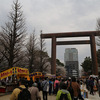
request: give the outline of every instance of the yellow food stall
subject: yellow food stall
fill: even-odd
[[[14,72],[14,76],[15,74],[18,80],[21,76],[22,77],[27,78],[27,80],[30,80],[29,75],[29,70],[26,68],[15,67],[13,68]]]
[[[25,77],[23,78],[27,78],[27,80],[30,80],[29,75],[29,70],[26,68],[17,67],[13,67],[0,73],[0,80],[3,81],[4,80],[6,84],[5,88],[6,86],[6,92],[11,91],[16,87],[17,87],[17,82],[19,79],[20,78]]]
[[[36,81],[36,79],[43,78],[44,77],[42,73],[43,72],[34,72],[29,75],[33,80],[34,81]]]

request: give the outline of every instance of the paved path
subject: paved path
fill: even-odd
[[[94,95],[90,95],[88,92],[88,97],[90,97],[86,100],[100,100],[100,98],[98,93],[97,91]]]
[[[84,99],[87,100],[100,100],[100,98],[97,92],[95,95],[90,95],[88,92],[88,99]],[[11,94],[8,95],[0,96],[0,100],[11,100],[9,99]],[[56,100],[56,96],[54,95],[50,95],[52,96],[48,96],[48,100]],[[42,98],[42,92],[40,92],[41,96]]]

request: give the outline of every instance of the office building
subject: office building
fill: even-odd
[[[65,50],[64,57],[65,67],[67,71],[67,76],[70,77],[74,76],[77,77],[79,76],[79,70],[78,57],[78,50],[75,48],[66,48]]]

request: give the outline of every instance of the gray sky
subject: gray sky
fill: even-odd
[[[40,30],[43,30],[43,33],[47,33],[64,32],[68,32],[87,31],[91,31],[96,30],[96,22],[99,17],[100,19],[100,0],[19,0],[20,4],[21,2],[23,12],[26,19],[26,24],[28,31],[28,32],[32,32],[34,29],[35,27],[36,31],[38,37],[40,33]],[[67,46],[63,45],[65,46],[57,46],[57,58],[64,62],[64,56],[65,48],[77,48],[78,50],[79,56],[79,64],[83,62],[84,58],[91,55],[90,49],[90,45],[75,45]],[[11,6],[13,2],[13,0],[0,0],[0,26],[4,25],[5,22],[7,22],[8,15],[11,10]],[[49,55],[50,57],[51,55],[51,41],[50,39],[45,41],[46,43],[46,48]],[[64,40],[74,40],[85,39],[89,39],[87,38],[71,38],[69,39],[63,39]],[[59,40],[63,40],[61,39],[59,39]],[[0,29],[1,31],[1,27]]]

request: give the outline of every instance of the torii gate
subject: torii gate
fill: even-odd
[[[96,49],[95,40],[95,36],[99,36],[100,34],[98,31],[85,31],[81,32],[68,32],[54,33],[41,34],[41,38],[43,39],[50,38],[52,39],[52,50],[51,55],[52,53],[51,58],[52,58],[51,61],[51,74],[56,74],[56,45],[65,45],[80,44],[90,44],[91,46],[91,54],[92,60],[93,70],[93,74],[98,75],[98,66],[97,62]],[[81,40],[77,41],[56,41],[56,38],[69,38],[70,37],[90,37],[90,40],[82,40],[80,41]]]

